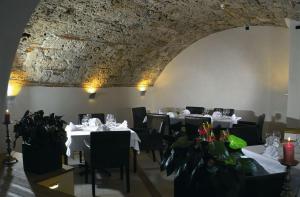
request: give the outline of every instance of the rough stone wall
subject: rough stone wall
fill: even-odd
[[[10,77],[14,80],[22,80],[29,85],[54,86],[83,86],[91,83],[95,86],[101,87],[124,86],[135,86],[143,80],[151,86],[164,68],[175,56],[192,43],[210,34],[227,29],[246,25],[262,25],[285,26],[284,17],[300,20],[300,0],[294,0],[154,0],[41,0],[22,36],[16,55],[12,71],[16,73]]]

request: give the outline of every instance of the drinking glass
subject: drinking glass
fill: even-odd
[[[91,117],[87,114],[85,115],[83,115],[83,117],[81,121],[82,125],[87,126],[88,126],[88,123],[90,118],[88,117]]]
[[[116,124],[116,119],[113,114],[107,114],[106,117],[106,124],[109,126],[115,126]]]

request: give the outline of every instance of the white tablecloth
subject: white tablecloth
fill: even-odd
[[[71,156],[74,150],[75,151],[83,151],[83,142],[84,140],[89,138],[91,132],[94,132],[98,130],[94,128],[85,127],[81,125],[74,125],[79,129],[77,130],[71,130],[71,128],[68,124],[65,129],[67,133],[67,139],[66,143],[67,149],[67,153],[66,151],[67,156]],[[128,128],[122,128],[110,127],[110,131],[130,131],[131,135],[130,136],[130,147],[134,149],[139,153],[140,152],[139,143],[141,141],[136,132]]]
[[[185,116],[200,117],[207,117],[211,118],[211,123],[213,127],[215,127],[219,126],[222,128],[232,128],[233,124],[237,124],[241,117],[232,117],[228,116],[214,117],[210,115],[193,114],[185,115],[179,114],[181,115],[179,115],[175,117],[170,117],[170,120],[171,124],[174,124],[180,121],[182,122],[185,120]]]
[[[273,159],[265,156],[261,154],[264,152],[265,148],[263,145],[258,145],[256,146],[249,146],[242,149],[242,151],[247,157],[255,159],[258,163],[264,167],[269,173],[278,173],[285,172],[286,168],[285,166],[281,165],[279,161]],[[298,165],[291,168],[291,174],[292,180],[291,182],[293,190],[297,193],[297,197],[300,197],[300,192],[298,192],[300,187],[300,164],[298,164]],[[296,153],[295,155],[295,159],[299,161],[300,161],[300,154]],[[282,158],[282,151],[279,151],[281,156]]]

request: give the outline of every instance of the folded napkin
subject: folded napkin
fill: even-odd
[[[191,114],[189,110],[188,109],[184,109],[181,113],[181,114],[186,115],[190,115]]]
[[[97,127],[102,125],[102,123],[100,119],[96,118],[92,118],[90,119],[89,120],[88,125],[91,127]]]
[[[147,123],[147,116],[145,116],[143,120],[143,123]]]
[[[279,159],[279,152],[277,147],[273,146],[268,146],[262,155],[263,155],[270,158],[277,160]]]
[[[67,125],[66,129],[70,131],[78,131],[83,129],[81,127],[76,125],[71,122],[70,121],[69,125]]]
[[[128,128],[128,124],[126,120],[124,120],[121,124],[116,127],[117,128],[121,129]]]
[[[222,113],[218,111],[214,111],[216,112],[213,112],[212,117],[214,118],[218,118],[222,117]]]
[[[122,123],[115,126],[109,126],[109,130],[114,131],[115,131],[130,130],[128,128],[128,124],[126,120],[125,119]]]
[[[175,118],[176,116],[175,112],[167,112],[166,114],[171,118]]]
[[[263,155],[277,160],[279,159],[279,153],[278,149],[280,145],[280,138],[278,136],[272,135],[266,138],[266,142],[265,146],[267,146],[265,151],[264,151]]]

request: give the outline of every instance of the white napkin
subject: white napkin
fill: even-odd
[[[264,151],[263,155],[277,160],[279,159],[279,153],[278,149],[280,145],[280,138],[274,135],[272,135],[266,138],[266,142],[265,146],[267,146],[265,151]]]
[[[109,129],[113,131],[126,130],[128,130],[128,124],[126,120],[125,119],[122,123],[114,127],[110,127]]]
[[[88,125],[91,127],[97,127],[102,125],[102,123],[100,119],[96,118],[92,118],[90,119],[89,120]]]
[[[175,118],[176,116],[175,112],[167,112],[166,114],[171,118]]]
[[[218,111],[214,111],[216,112],[213,112],[212,117],[214,118],[218,118],[222,117],[222,113]]]
[[[81,127],[79,127],[75,125],[71,122],[70,121],[69,125],[67,125],[66,129],[67,127],[69,131],[77,131],[81,130]]]
[[[188,109],[184,109],[181,113],[181,114],[186,115],[190,115],[191,114],[189,110]]]
[[[143,123],[146,123],[147,121],[147,116],[145,116],[143,120]]]
[[[264,152],[263,155],[270,158],[277,160],[279,159],[279,155],[278,148],[274,146],[268,146]]]

